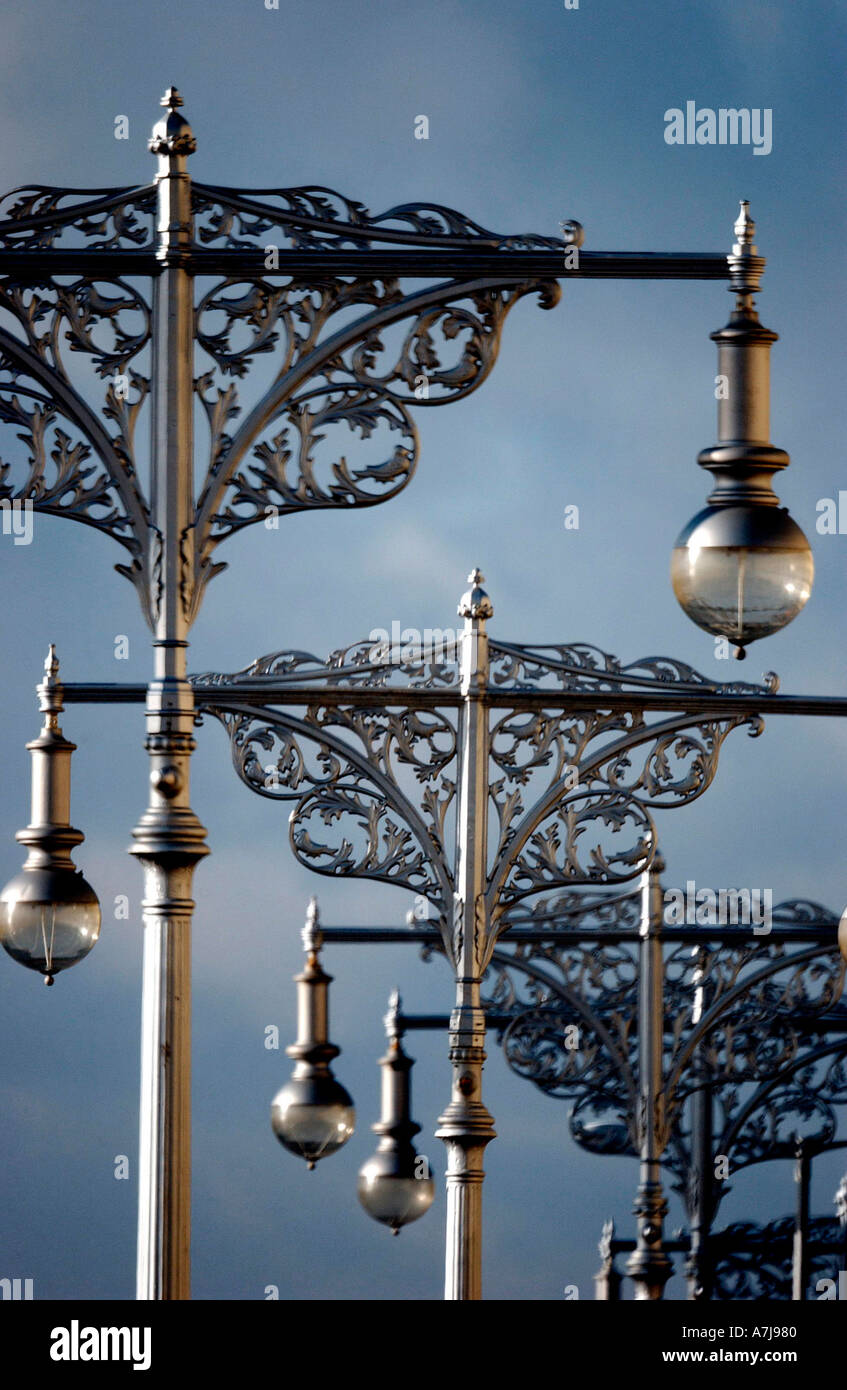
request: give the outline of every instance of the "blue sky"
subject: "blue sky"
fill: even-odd
[[[749,198],[767,268],[759,306],[763,321],[782,335],[772,354],[772,440],[793,456],[776,489],[813,543],[818,578],[809,607],[786,632],[753,647],[744,669],[715,661],[713,643],[678,610],[667,579],[670,547],[709,489],[695,455],[715,440],[714,349],[707,336],[724,322],[731,302],[720,283],[571,282],[550,314],[528,297],[512,312],[493,377],[465,403],[419,413],[423,452],[417,478],[391,505],[354,514],[289,517],[276,533],[253,527],[226,545],[229,570],[212,583],[192,637],[191,669],[237,670],[261,652],[297,647],[323,654],[382,626],[450,627],[469,567],[481,564],[496,608],[491,632],[515,641],[590,641],[624,659],[671,654],[720,679],[778,671],[784,692],[844,693],[846,537],[815,535],[816,502],[844,488],[844,13],[836,4],[748,3],[562,3],[288,4],[269,12],[261,1],[41,4],[1,7],[5,54],[0,95],[2,188],[38,183],[86,187],[149,182],[156,167],[145,146],[165,86],[179,85],[199,144],[190,169],[197,179],[249,188],[324,183],[378,211],[404,201],[440,201],[497,230],[557,235],[560,219],[578,218],[591,250],[728,251],[739,198]],[[207,724],[194,761],[193,802],[214,851],[195,881],[194,1296],[253,1300],[274,1283],[285,1298],[439,1297],[444,1193],[425,1220],[393,1242],[357,1208],[354,1175],[372,1149],[384,1000],[397,983],[410,1010],[448,1010],[451,980],[442,963],[421,964],[407,948],[328,950],[338,1074],[359,1102],[359,1129],[347,1149],[312,1175],[278,1149],[268,1129],[268,1102],[290,1069],[285,1057],[262,1048],[267,1024],[293,1037],[293,986],[304,907],[316,884],[326,922],[397,923],[409,904],[399,889],[319,881],[291,861],[285,811],[251,795],[234,779],[222,731]],[[132,1297],[136,1183],[113,1180],[114,1155],[128,1153],[135,1174],[140,957],[140,870],[124,851],[147,794],[140,709],[72,709],[63,726],[76,744],[72,818],[87,834],[77,858],[107,908],[97,950],[50,992],[7,960],[0,961],[3,1276],[34,1277],[37,1297]],[[762,739],[729,738],[716,783],[699,803],[659,822],[670,882],[745,883],[843,908],[847,893],[842,849],[847,733],[833,721],[771,721]],[[24,745],[38,730],[33,688],[52,639],[69,680],[146,680],[150,668],[146,630],[111,541],[84,528],[39,518],[29,548],[1,537],[4,748],[0,878],[11,878],[21,859],[12,835],[27,820],[29,767]],[[511,1075],[492,1044],[485,1091],[500,1134],[487,1159],[485,1278],[488,1297],[557,1298],[568,1283],[589,1298],[602,1219],[629,1227],[635,1165],[581,1155],[566,1137],[566,1109]],[[665,145],[663,113],[687,102],[773,109],[773,150]],[[432,1130],[449,1092],[443,1039],[414,1037],[421,1149],[442,1165]],[[725,1212],[766,1217],[790,1211],[794,1193],[786,1166],[739,1176]],[[821,1163],[813,1205],[828,1212],[839,1165]],[[108,905],[122,892],[131,898],[130,922],[111,921]],[[580,506],[580,531],[564,530],[564,507]],[[115,635],[129,636],[130,660],[114,662]],[[430,140],[413,139],[417,114],[430,117]],[[116,115],[129,117],[129,141],[114,140]]]

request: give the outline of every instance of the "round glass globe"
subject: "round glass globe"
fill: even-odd
[[[358,1182],[358,1198],[362,1206],[372,1218],[391,1227],[396,1235],[401,1227],[418,1219],[425,1214],[434,1200],[435,1186],[432,1177],[418,1177],[400,1172],[396,1173],[381,1171],[380,1155],[365,1165],[360,1172]]]
[[[355,1129],[355,1111],[351,1097],[331,1073],[315,1077],[293,1077],[274,1097],[271,1108],[271,1126],[281,1144],[290,1151],[303,1158],[312,1169],[317,1161],[334,1153],[348,1141]]]
[[[814,574],[813,557],[806,537],[784,508],[742,505],[706,508],[691,521],[678,538],[671,560],[671,577],[675,596],[686,614],[702,629],[733,641],[741,651],[753,641],[780,630],[796,617],[810,597]]]
[[[78,871],[32,870],[25,869],[7,885],[0,896],[0,944],[19,963],[42,974],[47,984],[52,984],[55,974],[72,966],[85,957],[98,939],[101,922],[100,907],[94,891]]]

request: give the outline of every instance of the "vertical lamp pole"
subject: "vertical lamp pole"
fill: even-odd
[[[665,1285],[673,1270],[663,1246],[663,1220],[667,1210],[661,1179],[660,1158],[664,1145],[663,1134],[665,1129],[663,1071],[664,980],[662,945],[663,897],[659,875],[664,867],[657,854],[653,867],[641,875],[641,915],[639,961],[639,1045],[640,1103],[638,1121],[640,1144],[640,1179],[634,1209],[638,1222],[636,1247],[627,1265],[627,1272],[635,1282],[635,1300],[658,1300],[662,1298]]]
[[[711,1225],[714,1212],[713,1095],[703,1067],[703,1082],[694,1093],[692,1100],[691,1119],[691,1180],[689,1186],[690,1222],[691,1241],[686,1270],[688,1281],[688,1298],[692,1301],[710,1301],[712,1280],[710,1258]],[[695,1055],[695,1067],[699,1060]]]
[[[143,947],[137,1292],[138,1300],[184,1300],[190,1298],[190,1210],[191,954],[192,878],[195,865],[206,854],[205,831],[189,805],[189,763],[193,747],[194,701],[185,670],[191,598],[193,491],[192,415],[193,409],[193,281],[183,262],[191,242],[191,186],[185,162],[196,146],[189,124],[179,113],[180,97],[172,87],[163,100],[168,114],[155,126],[149,148],[159,156],[157,250],[161,271],[154,284],[152,396],[152,527],[159,554],[152,568],[151,605],[154,618],[154,678],[148,688],[146,746],[150,759],[150,800],[133,835],[132,851],[144,868]]]
[[[808,1144],[798,1135],[796,1141],[794,1180],[797,1186],[792,1266],[792,1301],[805,1301],[809,1275],[809,1237],[811,1170],[812,1153]]]
[[[471,587],[460,602],[458,613],[465,621],[462,639],[461,674],[462,704],[459,729],[459,783],[453,931],[453,948],[456,976],[456,1004],[450,1019],[449,1052],[452,1068],[452,1097],[435,1133],[447,1146],[447,1218],[445,1300],[477,1300],[481,1298],[481,1258],[483,1158],[485,1146],[496,1136],[493,1121],[480,1096],[484,1060],[485,1016],[481,1005],[480,989],[487,938],[486,888],[489,733],[485,696],[489,672],[486,620],[493,615],[493,604],[481,586],[483,576],[475,569],[469,577]]]

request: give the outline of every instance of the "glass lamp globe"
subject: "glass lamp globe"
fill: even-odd
[[[418,1219],[426,1213],[434,1200],[435,1190],[434,1180],[430,1176],[416,1177],[414,1169],[418,1160],[413,1151],[408,1157],[392,1152],[378,1152],[360,1169],[357,1192],[360,1203],[372,1218],[391,1227],[394,1235],[398,1234],[401,1227]]]
[[[0,897],[0,943],[14,960],[44,975],[46,985],[53,985],[55,974],[72,966],[85,957],[99,937],[101,918],[99,903],[95,893],[78,870],[24,869],[6,885]]]
[[[701,628],[735,642],[735,656],[743,658],[747,644],[780,630],[797,616],[811,595],[815,563],[806,537],[783,507],[741,504],[708,507],[696,515],[681,532],[672,554],[671,577],[675,596],[686,614]]]
[[[355,1111],[352,1098],[328,1070],[324,1075],[292,1077],[273,1099],[271,1109],[271,1126],[281,1145],[306,1161],[312,1170],[317,1161],[334,1153],[344,1145],[355,1130]]]

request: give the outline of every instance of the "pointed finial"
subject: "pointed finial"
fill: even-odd
[[[183,105],[183,101],[178,90],[174,85],[167,89],[159,104],[166,108],[168,113],[155,124],[148,146],[151,152],[165,158],[187,156],[193,154],[196,149],[196,141],[189,123],[176,109]]]
[[[458,616],[474,619],[486,619],[492,617],[494,612],[493,605],[486,591],[481,587],[485,578],[480,569],[476,566],[468,576],[468,582],[471,586],[461,598],[458,608]]]
[[[736,309],[748,315],[754,315],[753,298],[760,290],[760,282],[765,263],[758,255],[758,248],[753,242],[756,226],[749,213],[749,200],[741,200],[739,213],[734,225],[735,241],[727,260],[730,273],[730,291],[736,294]]]
[[[304,950],[310,955],[315,955],[319,951],[323,941],[320,925],[320,920],[317,897],[312,896],[308,905],[306,920],[302,933],[302,941]]]
[[[387,1038],[394,1040],[399,1039],[401,1032],[399,1021],[402,1005],[401,997],[398,990],[394,988],[389,997],[388,1010],[383,1018]]]
[[[734,231],[736,238],[736,242],[733,246],[733,254],[737,256],[745,254],[752,255],[757,254],[757,247],[752,243],[755,235],[756,225],[749,213],[749,200],[741,200],[739,213],[734,225]]]
[[[62,686],[59,676],[59,665],[55,645],[51,642],[43,668],[43,678],[36,688],[39,699],[39,711],[45,715],[45,728],[58,732],[58,715],[63,711]]]
[[[598,1245],[598,1249],[601,1259],[605,1262],[610,1262],[612,1258],[612,1245],[615,1235],[615,1224],[614,1220],[610,1218],[603,1223],[601,1239]]]

